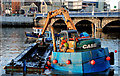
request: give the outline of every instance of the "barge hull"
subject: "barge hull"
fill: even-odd
[[[72,53],[68,52],[64,53],[65,52],[52,52],[51,64],[52,67],[57,70],[70,72],[75,73],[88,73],[99,72],[104,71],[110,68],[110,62],[106,60],[106,57],[109,56],[108,48],[102,49],[104,48],[98,48],[100,49],[96,49],[84,52],[76,52]],[[90,62],[91,60],[95,60],[95,64],[93,66]],[[69,60],[71,61],[71,64],[67,64],[66,61]],[[54,63],[52,62],[53,60],[57,60],[58,62],[59,63]]]
[[[23,67],[12,66],[14,67],[10,66],[7,66],[3,69],[6,69],[6,74],[13,73],[11,72],[15,72],[19,73],[24,72],[23,68],[24,69]],[[39,68],[35,67],[37,68],[33,67],[28,67],[27,66],[26,71],[28,74],[32,73],[36,73],[34,72],[39,73],[45,72],[44,71],[44,69],[43,68]]]

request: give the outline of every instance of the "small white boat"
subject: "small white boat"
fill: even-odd
[[[41,40],[43,38],[40,38],[40,36],[42,32],[42,29],[44,28],[36,27],[31,28],[33,29],[33,32],[25,32],[25,34],[26,38],[31,39],[37,39]],[[52,36],[50,31],[45,31],[44,37],[46,41],[52,41]]]

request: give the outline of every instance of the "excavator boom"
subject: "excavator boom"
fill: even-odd
[[[54,17],[58,15],[63,15],[64,17],[65,24],[66,24],[68,29],[76,30],[76,28],[71,19],[69,15],[68,11],[63,8],[62,8],[52,11],[49,12],[44,26],[42,31],[41,36],[44,34],[49,24],[51,23],[51,19]]]
[[[52,18],[58,15],[63,15],[64,16],[63,19],[64,20],[66,25],[67,25],[67,28],[72,30],[76,30],[76,28],[71,19],[69,15],[68,11],[63,8],[60,8],[60,9],[52,11],[48,13],[46,21],[41,34],[40,36],[42,37],[42,36],[45,32],[48,26],[49,24],[50,26],[51,20]],[[51,26],[51,30],[53,42],[54,51],[56,52],[57,51],[56,46],[55,38],[54,33],[54,31],[52,27]]]

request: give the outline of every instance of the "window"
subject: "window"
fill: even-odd
[[[60,36],[65,38],[66,40],[67,38],[67,34],[68,33],[64,32],[60,34]]]
[[[73,5],[73,2],[68,2],[68,5]]]
[[[92,6],[92,4],[87,4],[90,6]]]
[[[78,37],[77,33],[75,32],[71,32],[73,33],[68,33],[69,38]]]
[[[83,5],[86,5],[86,3],[83,3]]]
[[[43,5],[45,5],[44,1],[42,4]]]
[[[29,9],[31,10],[29,11],[35,12],[36,8],[35,7],[33,7]]]
[[[39,28],[38,31],[39,33]]]

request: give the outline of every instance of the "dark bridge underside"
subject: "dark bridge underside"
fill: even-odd
[[[62,30],[66,30],[67,28],[66,24],[65,24],[64,20],[63,20],[59,19],[61,20],[57,20],[53,25],[55,32],[60,32]]]
[[[120,28],[120,20],[116,20],[118,21],[114,21],[107,24],[103,29],[104,32],[108,32],[106,31],[113,32],[119,32]]]
[[[83,20],[79,22],[75,25],[78,31],[81,32],[87,32],[91,33],[92,31],[91,23],[93,23],[87,20]],[[64,21],[65,20],[58,20],[53,24],[53,28],[54,27],[56,32],[60,32],[62,28],[62,30],[68,29],[67,28],[67,27]]]
[[[93,23],[87,20],[83,20],[79,22],[75,25],[78,31],[81,32],[87,32],[92,33],[92,29],[91,24]]]

